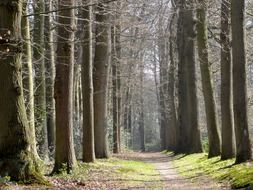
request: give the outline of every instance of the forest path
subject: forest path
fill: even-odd
[[[202,175],[194,178],[189,178],[183,177],[179,175],[176,169],[173,165],[172,162],[174,158],[173,156],[168,156],[164,154],[158,153],[135,153],[132,155],[128,155],[128,159],[138,160],[146,162],[154,165],[161,175],[163,179],[164,185],[165,186],[161,189],[168,190],[222,190],[231,189],[228,185],[220,183],[218,183],[214,181],[207,176]],[[158,188],[154,188],[156,189],[160,189],[159,186]]]

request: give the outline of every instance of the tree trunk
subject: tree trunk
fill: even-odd
[[[74,9],[68,9],[59,12],[58,23],[59,23],[58,34],[58,38],[56,64],[55,92],[56,110],[56,139],[55,160],[55,164],[53,172],[58,173],[64,168],[64,164],[66,164],[68,174],[76,165],[76,159],[74,151],[73,138],[73,83],[74,61],[74,36],[75,26]],[[70,6],[74,6],[74,0],[68,0],[67,2],[64,0],[59,0],[58,5],[58,9],[64,9]]]
[[[178,141],[178,134],[177,117],[175,99],[175,74],[176,68],[174,50],[175,49],[174,44],[175,44],[174,35],[173,27],[175,26],[174,22],[176,21],[176,12],[172,14],[172,17],[170,23],[170,27],[169,48],[169,52],[170,62],[168,74],[168,106],[169,110],[168,117],[168,124],[169,122],[168,131],[169,133],[167,138],[167,149],[175,151],[177,147]],[[173,9],[173,11],[176,11],[176,10]]]
[[[45,41],[46,53],[47,57],[45,67],[46,65],[46,71],[47,75],[46,80],[46,92],[47,112],[47,123],[48,139],[48,143],[49,149],[51,153],[54,152],[55,144],[55,110],[54,89],[55,69],[55,53],[54,36],[53,21],[53,16],[51,12],[45,19]],[[53,2],[48,0],[46,2],[46,11],[52,11]]]
[[[209,147],[208,157],[211,158],[220,155],[220,139],[218,129],[217,117],[216,112],[216,108],[213,90],[212,79],[210,69],[209,61],[207,36],[206,15],[206,4],[205,0],[198,0],[197,9],[197,37],[198,51],[199,59],[201,74],[201,79],[203,91],[205,106],[206,118],[208,135]]]
[[[83,58],[82,67],[82,84],[83,104],[83,161],[86,162],[94,162],[95,160],[94,136],[94,118],[93,95],[93,42],[92,37],[93,39],[92,26],[92,6],[88,6],[90,7],[85,7],[85,10],[83,12],[83,18],[86,19],[84,23],[84,36],[83,53],[82,60]]]
[[[102,3],[105,1],[100,0],[97,7],[96,22],[97,23],[96,30],[96,42],[95,46],[94,67],[94,74],[93,78],[94,92],[94,122],[95,152],[96,158],[108,158],[107,131],[107,93],[108,81],[109,65],[108,67],[109,61],[109,28],[108,24],[109,16],[106,10],[108,8],[106,3]]]
[[[35,124],[34,115],[34,91],[33,72],[32,53],[31,40],[30,29],[30,25],[28,17],[22,17],[22,30],[23,38],[25,42],[24,47],[25,51],[25,55],[23,56],[25,61],[25,65],[27,69],[27,79],[25,80],[26,86],[27,88],[28,86],[28,94],[27,99],[28,97],[27,104],[27,110],[28,122],[31,134],[31,149],[35,156],[39,159],[39,157],[36,146]],[[23,2],[23,14],[26,15],[27,13],[27,4]]]
[[[221,108],[222,130],[222,144],[221,159],[223,160],[235,157],[234,156],[234,146],[233,119],[232,96],[232,69],[230,39],[230,9],[231,3],[230,5],[230,0],[223,0],[221,7],[221,32],[220,36],[221,44]]]
[[[177,34],[178,52],[179,66],[178,64],[179,90],[178,94],[179,108],[179,144],[177,148],[177,152],[184,153],[195,153],[202,152],[202,148],[200,138],[200,132],[198,126],[198,109],[197,98],[195,68],[195,35],[194,27],[195,23],[193,17],[194,17],[193,10],[193,2],[185,3],[184,1],[180,1],[179,6],[178,29]]]
[[[231,0],[231,15],[232,37],[232,49],[233,71],[233,99],[234,115],[234,119],[236,142],[236,163],[240,163],[248,160],[252,158],[251,151],[251,145],[249,137],[248,124],[247,98],[246,72],[246,66],[245,43],[244,19],[245,7],[245,1],[243,0],[237,1],[239,0]]]
[[[141,60],[140,71],[140,107],[139,124],[140,140],[140,150],[143,152],[145,152],[145,131],[144,114],[144,96],[143,91],[144,85],[143,87],[144,77],[144,65],[143,60]]]
[[[34,38],[33,54],[35,65],[35,71],[36,75],[35,80],[36,84],[35,97],[35,116],[36,120],[35,124],[36,128],[37,141],[39,146],[39,154],[43,160],[48,160],[48,145],[47,134],[46,101],[46,94],[45,71],[45,62],[44,55],[45,57],[44,36],[44,28],[45,16],[41,14],[34,16],[34,34],[33,32]],[[37,13],[44,12],[45,10],[45,4],[44,0],[34,0],[35,4],[34,11],[35,15]]]
[[[118,97],[117,99],[118,94],[117,74],[118,74],[117,69],[117,64],[118,60],[116,50],[116,27],[114,26],[113,25],[111,30],[112,32],[112,38],[111,36],[112,42],[112,93],[113,111],[113,153],[119,153],[119,132],[118,127],[119,129],[118,116]]]
[[[44,181],[39,171],[38,161],[32,147],[34,142],[33,135],[30,130],[27,119],[24,101],[22,84],[21,67],[21,52],[22,47],[21,32],[21,22],[22,0],[6,0],[0,2],[0,34],[1,38],[0,43],[0,72],[1,70],[0,79],[1,92],[0,99],[0,108],[1,112],[0,117],[1,127],[0,140],[0,174],[2,177],[6,176],[10,176],[12,180],[21,181],[25,183],[34,182],[42,182]]]

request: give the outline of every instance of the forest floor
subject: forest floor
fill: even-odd
[[[122,190],[135,189],[178,190],[215,190],[222,189],[220,190],[231,189],[229,185],[225,183],[220,183],[216,182],[206,175],[200,175],[192,177],[183,177],[178,174],[177,168],[173,163],[173,161],[178,158],[159,153],[136,153],[128,152],[130,153],[114,156],[107,160],[99,160],[92,164],[79,163],[79,169],[70,175],[64,174],[47,178],[51,184],[51,186],[39,186],[37,185],[29,186],[10,184],[4,186],[0,186],[0,190],[57,190],[113,190],[120,189]]]

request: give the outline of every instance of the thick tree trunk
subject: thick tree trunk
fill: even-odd
[[[59,173],[63,167],[64,169],[64,164],[66,164],[68,173],[75,168],[76,164],[76,159],[74,151],[73,138],[73,83],[74,61],[74,40],[75,22],[74,13],[75,13],[73,9],[69,9],[58,12],[58,24],[59,22],[58,34],[58,38],[56,64],[55,92],[56,110],[56,137],[55,160],[54,172]],[[64,0],[59,0],[58,5],[58,9],[64,9],[70,6],[74,6],[74,0],[68,0],[67,2]],[[64,39],[64,41],[61,40]]]
[[[95,148],[95,152],[96,158],[108,158],[107,131],[107,93],[108,81],[109,65],[108,67],[109,61],[109,29],[110,31],[108,24],[109,16],[107,12],[107,5],[101,0],[97,6],[96,23],[97,23],[96,30],[96,40],[94,62],[94,74],[93,78],[94,92],[94,111],[95,115],[94,116]]]
[[[220,139],[218,129],[215,100],[214,96],[211,73],[210,70],[208,50],[207,34],[206,17],[206,4],[205,0],[198,0],[197,9],[197,37],[198,51],[199,59],[201,74],[201,79],[203,91],[205,107],[207,127],[208,134],[209,148],[208,156],[209,158],[214,157],[220,155]]]
[[[46,71],[47,75],[46,80],[46,88],[47,116],[47,123],[48,139],[48,143],[49,149],[51,153],[54,152],[55,142],[55,110],[54,89],[55,69],[55,53],[54,36],[53,21],[53,16],[51,12],[45,19],[45,40],[46,53],[47,57],[45,67],[46,65]],[[47,0],[46,3],[46,11],[50,11],[52,10],[53,2],[49,0]]]
[[[196,35],[194,29],[195,21],[194,23],[193,5],[192,1],[186,4],[184,1],[180,1],[179,6],[178,29],[178,35],[177,39],[178,43],[178,52],[179,66],[178,64],[179,90],[178,100],[179,102],[179,121],[179,143],[177,148],[177,152],[186,153],[194,153],[201,152],[202,148],[200,138],[200,132],[198,126],[198,110],[197,97],[195,69],[195,37]]]
[[[82,83],[83,105],[83,161],[86,162],[94,162],[95,160],[94,136],[94,118],[93,95],[93,42],[92,37],[93,39],[92,26],[92,7],[90,6],[85,8],[83,12],[83,18],[86,19],[84,23],[84,36],[83,53],[82,60],[83,58],[82,65]]]
[[[223,160],[235,157],[234,156],[234,140],[233,119],[232,96],[232,69],[230,39],[230,5],[230,0],[223,0],[221,7],[221,32],[220,36],[221,44],[221,108],[222,130],[222,144],[221,159]]]
[[[233,71],[233,97],[234,115],[234,119],[236,142],[236,163],[240,163],[248,160],[252,158],[251,145],[249,137],[248,124],[247,97],[246,72],[246,66],[245,43],[244,19],[245,7],[245,1],[243,0],[237,1],[239,0],[231,0],[231,15],[232,37],[232,49]]]
[[[6,176],[10,176],[12,180],[21,181],[26,183],[33,182],[42,182],[43,178],[39,172],[39,168],[38,161],[32,147],[34,142],[34,137],[29,128],[25,107],[23,94],[21,70],[21,51],[22,47],[21,32],[21,24],[22,0],[6,0],[0,2],[0,34],[1,38],[0,43],[0,72],[1,70],[0,79],[1,92],[0,99],[0,108],[1,112],[0,117],[1,128],[0,139],[0,174],[2,177]]]
[[[43,160],[47,160],[48,158],[48,147],[47,130],[46,105],[46,101],[45,66],[45,62],[44,55],[45,57],[44,36],[44,28],[45,16],[41,14],[40,15],[36,15],[34,18],[34,43],[33,54],[35,66],[36,78],[35,76],[36,87],[37,87],[35,91],[35,116],[36,120],[35,124],[36,130],[37,140],[39,147],[39,154]],[[45,4],[44,0],[34,0],[35,4],[34,11],[36,13],[44,12],[45,10]]]

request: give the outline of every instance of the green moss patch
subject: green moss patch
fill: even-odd
[[[209,159],[206,153],[200,153],[202,154],[182,155],[177,155],[173,161],[173,165],[177,168],[178,172],[184,176],[191,177],[197,177],[204,174],[208,175],[213,178],[219,181],[226,180],[230,182],[232,188],[240,188],[249,186],[253,185],[253,168],[249,163],[234,165],[235,160],[233,159],[222,161],[221,162],[220,157],[217,157]]]

